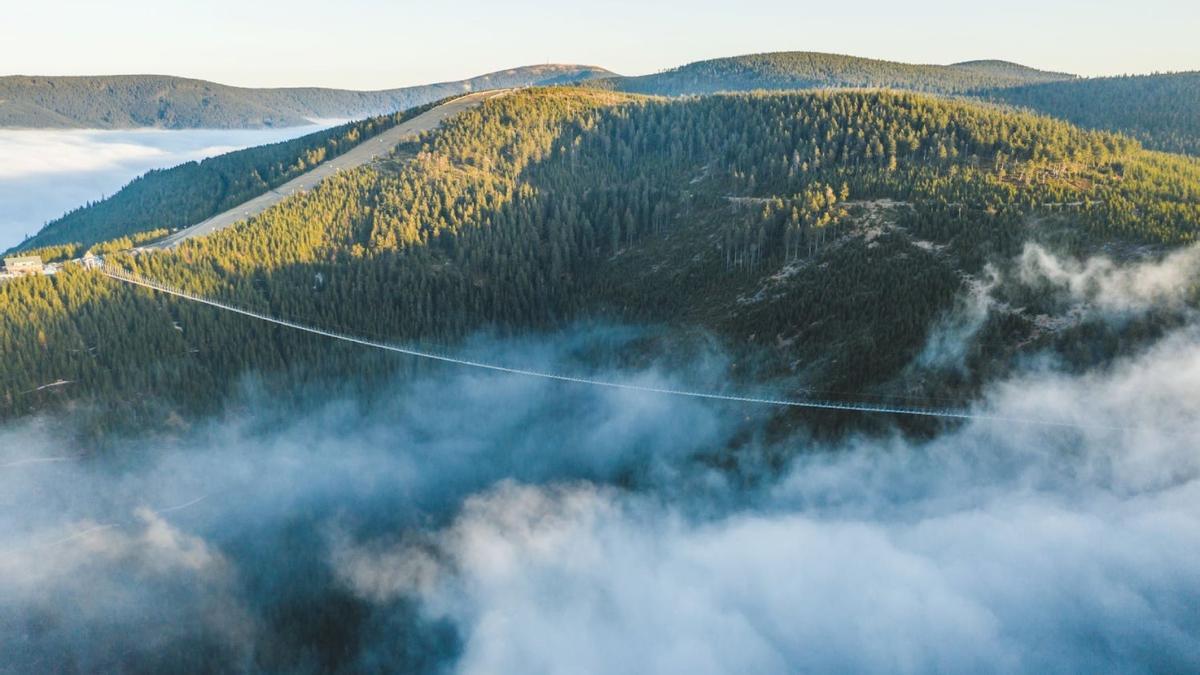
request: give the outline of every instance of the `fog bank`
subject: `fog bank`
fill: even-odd
[[[113,194],[134,178],[152,169],[166,168],[243,148],[295,138],[334,125],[337,121],[325,121],[312,125],[277,129],[245,130],[0,130],[0,209],[0,251],[18,243],[26,236],[34,234],[46,223],[77,207]]]
[[[399,597],[417,598],[428,618],[452,621],[465,637],[458,672],[690,672],[1184,672],[1200,667],[1200,503],[1200,415],[1200,342],[1188,332],[1106,373],[1075,378],[1035,373],[998,387],[989,396],[994,412],[1017,417],[1033,412],[1082,425],[1068,430],[980,420],[931,442],[860,440],[797,457],[784,476],[747,506],[713,514],[689,501],[578,481],[539,486],[505,482],[468,500],[451,525],[428,536],[389,544],[335,537],[331,560],[344,584],[376,603]]]
[[[86,457],[45,418],[0,429],[0,650],[13,670],[296,672],[358,671],[583,673],[868,672],[982,671],[987,672],[1190,671],[1200,668],[1200,447],[1200,333],[1187,328],[1133,357],[1080,376],[1033,369],[990,387],[978,406],[994,419],[971,420],[929,441],[891,435],[817,444],[800,434],[768,446],[761,439],[770,410],[441,367],[396,387],[381,403],[334,401],[299,415],[250,393],[237,413],[173,436],[128,442],[103,457]],[[501,361],[544,370],[572,370],[593,341],[611,345],[612,335],[597,333],[470,346]],[[662,386],[711,381],[724,371],[720,355],[698,355],[686,376],[661,369],[598,376]],[[734,450],[743,458],[788,457],[784,467],[747,477],[704,460]],[[1072,426],[1025,425],[1010,420],[1032,418],[1068,421]]]

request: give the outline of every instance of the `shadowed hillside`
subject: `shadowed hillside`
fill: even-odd
[[[1200,72],[1179,73],[1102,78],[1028,85],[987,92],[988,96],[996,100],[1062,118],[1085,127],[1120,131],[1138,139],[1151,148],[1200,156]]]

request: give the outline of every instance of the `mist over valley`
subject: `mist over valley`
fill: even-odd
[[[188,76],[125,74],[0,75],[0,371],[0,673],[1184,673],[1200,668],[1200,100],[1196,72],[1082,77],[1061,66],[1097,42],[1066,23],[1055,49],[1005,42],[1014,60],[958,52],[900,16],[843,37],[850,55],[798,50],[767,36],[821,16],[774,5],[756,53],[716,52],[742,16],[704,4],[674,7],[660,44],[628,47],[642,25],[606,36],[617,9],[530,42],[491,6],[473,8],[506,43],[434,20],[431,8],[365,3],[313,34],[305,24],[326,9],[291,5],[250,40],[232,27]],[[485,62],[484,75],[402,88],[235,87],[195,76],[254,47],[258,62],[323,76],[351,53],[376,54],[355,76]],[[162,35],[186,43],[202,23],[94,19],[137,45]],[[590,57],[642,58],[692,42],[672,67],[617,73]],[[1007,19],[970,9],[986,31],[935,12],[947,36],[973,35],[981,52]],[[510,67],[568,34],[576,58]],[[576,10],[503,7],[533,25]],[[1138,17],[1097,6],[1090,24],[1134,25]],[[138,56],[150,68],[188,54],[158,47]],[[1176,65],[1180,57],[1138,37],[1141,50]],[[431,35],[443,35],[446,52],[413,53]],[[213,6],[243,20],[258,8]]]
[[[255,130],[70,130],[0,129],[0,155],[6,160],[0,168],[0,247],[9,248],[37,232],[45,224],[80,206],[111,196],[132,180],[150,170],[167,168],[236,150],[295,138],[340,123],[336,119],[303,126]]]

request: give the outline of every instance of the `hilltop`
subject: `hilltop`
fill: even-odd
[[[986,92],[985,97],[1013,105],[1024,107],[1067,120],[1084,127],[1117,130],[1130,135],[1152,148],[1166,151],[1200,155],[1200,71],[1162,74],[1094,78],[1063,82],[1031,84]]]
[[[1119,132],[1134,137],[1152,149],[1197,155],[1200,149],[1200,79],[1200,73],[1192,72],[1093,78],[1082,78],[1066,73],[1046,71],[1003,60],[974,60],[945,65],[921,65],[813,52],[775,52],[699,61],[653,75],[597,79],[590,84],[629,92],[674,96],[762,90],[797,90],[851,88],[879,88],[915,91],[937,94],[969,96],[1023,108],[1064,119],[1084,127]]]
[[[975,61],[949,65],[922,65],[815,52],[775,52],[714,59],[691,63],[658,74],[606,79],[603,84],[624,91],[649,94],[672,95],[706,94],[723,91],[812,89],[819,88],[892,88],[937,93],[961,93],[1040,82],[1073,79],[1073,75],[1043,71],[1002,61]]]
[[[137,75],[78,77],[0,76],[0,127],[53,128],[253,128],[303,125],[313,119],[357,119],[401,111],[464,92],[525,86],[573,83],[599,77],[610,77],[612,72],[593,66],[546,64],[499,71],[464,80],[377,91],[358,91],[322,88],[239,88],[196,79],[156,75]]]
[[[1075,76],[1065,73],[1045,71],[1034,68],[1010,61],[994,59],[981,59],[959,62],[950,64],[950,68],[972,71],[992,77],[1009,78],[1015,81],[1036,82],[1045,82],[1060,81],[1076,79]]]

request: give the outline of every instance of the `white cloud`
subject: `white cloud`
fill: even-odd
[[[459,672],[593,673],[854,672],[1082,672],[1102,670],[1190,670],[1200,666],[1200,570],[1193,558],[1200,545],[1200,419],[1195,413],[1200,385],[1200,340],[1183,333],[1106,373],[1083,376],[1031,375],[999,387],[989,400],[999,417],[1068,419],[1082,428],[1061,428],[982,420],[927,443],[861,440],[825,452],[800,454],[781,481],[749,506],[700,517],[692,504],[585,483],[540,486],[505,483],[467,501],[452,524],[438,532],[391,544],[334,539],[332,561],[347,586],[375,603],[403,597],[419,599],[428,617],[452,621],[465,637]]]
[[[42,616],[54,616],[57,628],[30,642],[0,638],[21,664],[57,664],[62,657],[110,667],[113,650],[133,653],[129,664],[146,667],[164,654],[190,659],[195,633],[227,671],[246,667],[247,654],[294,654],[286,639],[316,626],[340,625],[349,635],[335,645],[346,670],[408,666],[416,653],[464,672],[603,672],[1186,671],[1200,666],[1200,571],[1193,552],[1200,549],[1200,418],[1200,337],[1181,331],[1137,357],[1083,376],[1033,372],[990,389],[982,409],[1004,420],[977,420],[930,440],[859,438],[824,447],[802,439],[783,440],[780,447],[741,449],[794,457],[790,464],[752,489],[729,484],[693,457],[736,445],[745,412],[689,401],[442,370],[368,409],[338,402],[296,419],[253,398],[254,418],[233,417],[170,441],[131,442],[114,461],[21,463],[0,474],[0,603],[16,610],[0,618],[0,636],[19,636]],[[0,431],[0,465],[34,456],[71,456],[50,432],[26,426]],[[509,363],[561,364],[574,349],[566,337],[547,350],[527,343],[502,356]],[[1067,420],[1074,428],[1015,423],[1012,418]],[[448,625],[461,643],[448,649],[440,637]],[[320,669],[300,653],[293,669]],[[254,662],[261,669],[288,670],[277,662]]]
[[[924,367],[950,367],[958,369],[965,369],[967,350],[975,336],[984,325],[996,303],[992,295],[1002,279],[998,271],[993,265],[986,265],[980,279],[968,279],[967,293],[959,298],[955,308],[933,325],[925,346],[916,359],[917,365]]]
[[[869,518],[791,510],[739,513],[710,522],[692,523],[676,509],[592,486],[563,489],[505,486],[472,503],[442,537],[442,583],[401,581],[392,591],[419,597],[431,617],[452,619],[465,636],[458,672],[596,673],[853,672],[974,672],[1123,670],[1155,663],[1178,670],[1200,664],[1200,646],[1192,633],[1199,578],[1191,554],[1200,544],[1199,488],[1194,482],[1140,498],[1114,501],[1101,495],[1084,502],[1007,490],[999,496],[930,494],[911,496],[912,503]],[[357,557],[347,582],[380,597],[379,573],[389,570],[389,557],[373,558],[380,570],[371,572],[369,558]],[[948,510],[932,503],[947,498],[973,502]]]
[[[293,138],[335,124],[335,120],[324,120],[315,125],[282,129],[248,130],[24,130],[0,129],[0,207],[0,249],[16,244],[26,235],[33,234],[47,222],[74,208],[113,194],[130,181],[151,169],[165,168],[242,148]]]
[[[88,672],[116,671],[140,658],[152,663],[157,653],[189,642],[198,661],[207,649],[224,655],[223,663],[247,660],[255,640],[255,623],[238,594],[236,574],[226,558],[201,539],[183,532],[156,513],[143,507],[136,510],[131,521],[119,524],[81,520],[68,525],[35,530],[23,546],[0,551],[0,595],[9,614],[0,619],[0,628],[13,638],[5,638],[6,666],[21,670],[51,665],[43,661],[47,654],[68,655],[74,666]]]
[[[1121,265],[1106,257],[1098,256],[1081,261],[1056,256],[1035,244],[1027,244],[1018,262],[1018,272],[1021,282],[1032,285],[1045,282],[1065,290],[1076,300],[1090,303],[1104,311],[1143,311],[1154,306],[1177,305],[1200,289],[1200,245],[1174,251],[1161,260]]]

